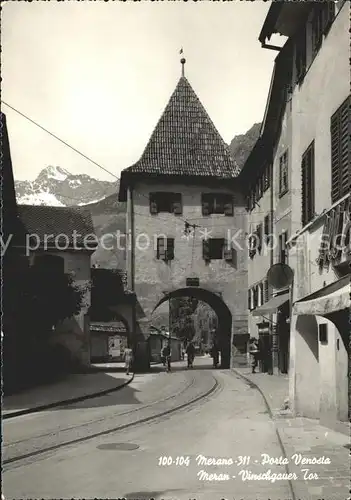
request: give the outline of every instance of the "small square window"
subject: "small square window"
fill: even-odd
[[[233,216],[233,198],[231,194],[217,193],[204,193],[202,196],[202,215],[207,216],[213,214],[223,214],[229,216]]]
[[[174,260],[174,238],[165,238],[161,237],[157,239],[157,259],[166,261],[167,262],[173,260]]]

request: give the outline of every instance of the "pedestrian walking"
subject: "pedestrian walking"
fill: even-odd
[[[170,341],[166,341],[168,342],[163,346],[161,355],[162,357],[162,359],[163,365],[167,367],[167,372],[170,372],[171,370],[171,350]]]
[[[252,373],[255,373],[255,369],[257,368],[259,359],[259,355],[260,351],[259,352],[258,342],[256,339],[252,338],[250,341],[249,347],[249,351],[252,358],[252,362],[251,365],[252,369]]]
[[[132,365],[133,359],[133,352],[131,348],[126,348],[124,352],[124,356],[125,364],[126,374],[129,375]]]
[[[191,342],[189,342],[187,346],[186,352],[187,354],[187,362],[188,368],[193,368],[193,364],[195,355],[195,348],[193,343]]]
[[[214,343],[211,349],[211,355],[213,359],[213,367],[216,369],[219,363],[219,351],[218,347],[216,343]]]

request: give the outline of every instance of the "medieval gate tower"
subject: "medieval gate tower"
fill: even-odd
[[[217,314],[219,323],[218,334],[222,357],[222,367],[229,368],[231,355],[243,334],[247,334],[247,289],[246,204],[237,178],[239,171],[225,144],[185,76],[183,59],[183,73],[139,161],[122,172],[120,185],[119,200],[127,202],[127,271],[129,288],[134,291],[147,319],[151,321],[151,315],[156,306],[162,302],[176,296],[192,296],[209,304]],[[135,317],[134,334],[140,327],[143,332],[148,325],[147,321],[139,324]]]

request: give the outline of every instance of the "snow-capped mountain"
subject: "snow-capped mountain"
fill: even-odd
[[[113,182],[97,180],[85,174],[74,175],[63,168],[59,166],[48,166],[42,170],[34,181],[27,181],[15,180],[16,195],[18,204],[63,206],[86,205],[92,203],[96,203],[110,195],[118,193],[118,181]]]

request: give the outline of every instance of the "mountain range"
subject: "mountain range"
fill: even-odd
[[[34,181],[20,180],[15,180],[16,195],[18,204],[62,206],[84,206],[89,209],[91,213],[95,231],[98,237],[107,233],[125,232],[125,204],[118,201],[119,181],[104,181],[93,178],[86,174],[72,174],[60,166],[48,166],[42,170]],[[229,146],[232,155],[238,166],[242,168],[251,150],[258,138],[261,124],[256,123],[244,134],[234,137]],[[92,256],[92,264],[106,268],[125,267],[125,256],[123,250],[106,250],[100,247]]]

